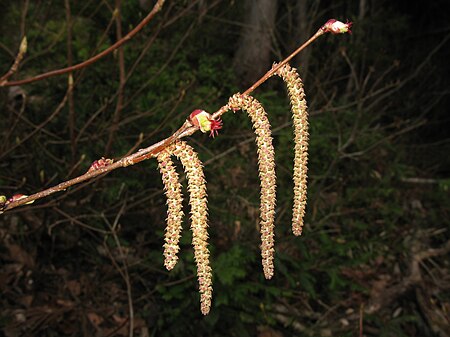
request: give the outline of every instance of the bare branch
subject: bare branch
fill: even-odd
[[[108,48],[89,59],[85,61],[72,66],[47,72],[27,79],[20,80],[8,82],[6,81],[0,81],[0,86],[10,86],[27,84],[55,76],[60,75],[78,70],[88,66],[94,63],[100,59],[107,55],[127,42],[132,38],[150,22],[157,12],[158,13],[160,11],[165,1],[166,0],[158,0],[154,7],[150,12],[137,26],[121,39]]]

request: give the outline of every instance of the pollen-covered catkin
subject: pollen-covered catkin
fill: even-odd
[[[287,64],[277,70],[276,74],[282,77],[286,83],[291,105],[293,118],[294,138],[295,143],[294,150],[294,170],[293,174],[294,186],[294,194],[293,211],[292,228],[294,235],[301,235],[302,231],[307,199],[307,174],[308,152],[308,142],[309,138],[308,129],[308,121],[307,104],[302,82],[295,68],[292,68]]]
[[[264,274],[266,279],[270,279],[273,275],[274,271],[273,258],[274,260],[274,221],[276,198],[276,181],[274,151],[272,140],[270,125],[266,112],[260,102],[251,96],[238,94],[233,95],[229,100],[228,108],[234,110],[245,110],[251,118],[255,130],[258,155],[259,174],[261,187],[260,206],[261,254]]]
[[[179,181],[179,177],[171,158],[171,154],[166,151],[161,151],[157,157],[159,170],[162,176],[164,186],[165,194],[167,198],[167,214],[164,250],[164,264],[167,270],[171,270],[176,264],[178,259],[179,243],[182,227],[182,220],[183,216],[182,205],[183,200],[182,191],[182,186]]]
[[[191,228],[193,235],[192,241],[194,249],[194,256],[197,266],[197,272],[199,287],[201,306],[201,312],[205,315],[209,313],[211,305],[212,293],[212,274],[209,259],[207,223],[208,214],[207,205],[206,183],[203,171],[203,165],[194,149],[186,143],[181,140],[169,146],[168,151],[178,157],[182,164],[186,173],[189,195],[189,200],[191,211]]]

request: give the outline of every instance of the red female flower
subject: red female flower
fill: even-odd
[[[193,126],[197,126],[203,133],[210,132],[210,136],[214,138],[218,134],[218,130],[222,129],[222,122],[220,118],[216,119],[213,119],[212,115],[205,111],[200,109],[196,109],[190,114],[189,119]]]

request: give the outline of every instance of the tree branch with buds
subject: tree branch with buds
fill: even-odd
[[[218,127],[206,131],[207,126],[203,126],[203,131],[195,122],[188,118],[180,128],[167,138],[162,140],[125,157],[113,163],[108,159],[108,165],[104,165],[96,169],[91,169],[84,174],[49,188],[33,194],[29,196],[22,196],[19,198],[6,198],[6,196],[0,196],[0,212],[4,212],[23,205],[28,204],[37,200],[65,190],[70,187],[92,179],[100,175],[108,173],[116,169],[125,167],[136,164],[144,160],[154,157],[165,148],[171,144],[176,140],[189,136],[200,130],[204,132],[217,131]],[[322,26],[313,36],[287,57],[272,68],[242,94],[247,95],[251,93],[273,75],[299,53],[323,34],[329,32],[334,34],[350,32],[352,23],[348,22],[345,24],[331,18],[327,23]],[[210,122],[217,124],[223,114],[228,111],[228,106],[224,105],[209,117]],[[135,29],[123,38],[129,40],[138,27],[146,24],[145,19]],[[159,11],[164,1],[159,1],[152,12]],[[339,26],[342,31],[336,32],[335,26]],[[9,82],[5,85],[12,86],[14,82]],[[43,77],[33,81],[41,80],[47,77]],[[70,69],[65,72],[73,71],[75,69]],[[150,16],[153,17],[155,13]]]

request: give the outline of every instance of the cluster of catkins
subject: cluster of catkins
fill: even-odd
[[[182,188],[177,171],[170,157],[175,156],[180,160],[186,174],[188,187],[191,218],[192,241],[197,269],[201,307],[201,311],[205,316],[210,311],[212,295],[212,273],[209,261],[209,252],[207,244],[208,236],[207,228],[208,222],[206,183],[201,162],[193,148],[183,141],[177,141],[166,148],[157,155],[158,166],[161,173],[167,199],[168,214],[164,248],[164,263],[167,269],[171,270],[177,262],[183,215],[182,206]],[[251,119],[256,136],[256,143],[258,150],[258,166],[261,190],[260,199],[260,217],[261,251],[263,270],[266,279],[270,279],[274,272],[274,222],[276,198],[276,182],[274,148],[272,143],[271,128],[267,114],[260,102],[251,96],[237,93],[230,98],[225,108],[234,112],[241,110],[245,111]],[[275,73],[286,82],[292,110],[295,146],[294,167],[293,177],[294,183],[294,194],[292,228],[295,235],[301,235],[306,204],[308,131],[307,106],[302,82],[296,70],[287,64],[279,68]],[[214,136],[221,127],[221,121],[202,110],[195,110],[190,117],[190,122],[204,132],[210,132]]]

